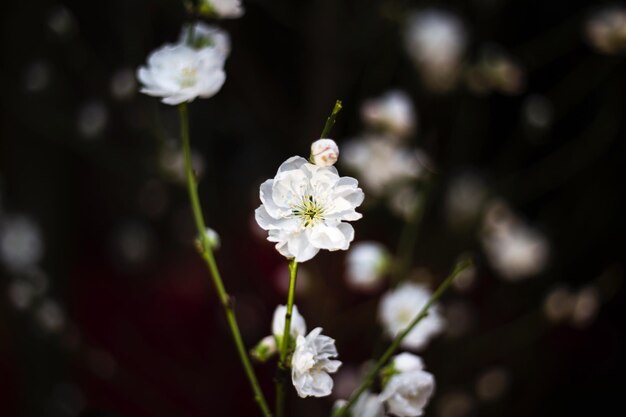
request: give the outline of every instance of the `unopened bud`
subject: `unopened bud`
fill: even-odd
[[[213,250],[218,250],[221,245],[221,240],[219,236],[215,230],[211,228],[207,228],[205,234],[206,241],[209,247]],[[197,239],[196,244],[198,249],[201,253],[203,250],[203,243],[201,239]]]
[[[275,337],[271,335],[264,338],[252,349],[250,353],[252,357],[256,360],[260,362],[265,362],[271,358],[278,351],[276,343]]]
[[[320,139],[312,143],[311,148],[311,156],[310,158],[311,162],[319,166],[327,167],[333,165],[337,162],[339,154],[339,150],[337,144],[331,139]]]

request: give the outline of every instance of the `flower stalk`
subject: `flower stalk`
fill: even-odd
[[[202,257],[205,261],[209,270],[220,301],[224,309],[229,327],[241,362],[254,394],[254,398],[258,405],[264,417],[273,417],[253,369],[242,339],[231,302],[231,298],[226,291],[216,263],[211,245],[206,235],[206,228],[197,190],[197,181],[192,167],[190,146],[188,112],[186,103],[179,104],[179,109],[186,181],[196,227],[199,235],[200,251]]]
[[[450,286],[458,275],[474,263],[470,258],[462,258],[455,266],[450,274],[440,285],[418,314],[405,329],[395,338],[391,344],[370,370],[357,390],[354,391],[346,405],[339,409],[334,415],[334,417],[347,417],[350,409],[360,397],[363,392],[370,388],[379,372],[386,364],[399,347],[403,340],[415,327],[418,323],[428,315],[428,311],[434,305]]]
[[[281,417],[284,415],[285,395],[285,380],[287,376],[287,372],[290,366],[288,361],[289,357],[289,349],[291,345],[291,325],[297,275],[298,265],[296,259],[291,259],[288,264],[289,268],[290,276],[287,305],[286,306],[285,321],[279,354],[278,372],[279,374],[276,381],[276,417]]]

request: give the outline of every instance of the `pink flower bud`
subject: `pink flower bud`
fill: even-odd
[[[331,166],[335,164],[338,158],[339,154],[339,150],[337,144],[331,139],[320,139],[312,143],[311,148],[311,162],[317,165],[326,167]]]

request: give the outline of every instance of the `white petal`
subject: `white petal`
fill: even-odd
[[[293,256],[297,262],[305,262],[311,259],[318,253],[319,249],[312,245],[307,237],[305,232],[295,232],[290,238],[287,242],[288,250]]]
[[[282,338],[285,324],[285,316],[287,308],[283,305],[278,305],[274,313],[272,324],[272,332],[275,337]],[[292,311],[291,332],[292,337],[297,338],[298,336],[302,336],[306,334],[306,323],[295,304]]]
[[[278,173],[286,171],[297,170],[304,165],[307,164],[307,160],[299,156],[292,156],[280,165],[279,170],[278,168]]]
[[[280,230],[286,232],[293,232],[297,230],[300,224],[299,220],[292,218],[274,218],[268,213],[266,205],[260,205],[255,211],[255,219],[261,228],[265,230]]]
[[[341,231],[338,227],[329,227],[323,223],[311,228],[309,237],[312,245],[320,249],[335,250],[345,248],[349,244],[346,240],[346,236]]]
[[[279,207],[276,203],[273,198],[273,188],[274,180],[270,179],[261,184],[260,189],[260,199],[268,213],[275,218],[283,217],[291,213],[288,207]]]

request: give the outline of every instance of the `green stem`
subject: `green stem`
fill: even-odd
[[[362,393],[370,387],[378,374],[398,348],[404,339],[422,319],[426,317],[431,306],[434,305],[449,287],[457,276],[468,267],[472,265],[472,259],[466,258],[458,262],[448,277],[444,280],[418,314],[407,327],[396,337],[388,348],[378,360],[375,365],[367,374],[364,380],[357,390],[353,392],[347,404],[336,413],[334,417],[345,417],[350,409],[358,399]]]
[[[206,262],[221,303],[225,311],[226,316],[239,357],[254,394],[254,399],[258,404],[264,417],[273,417],[268,406],[247,354],[235,316],[230,297],[226,291],[214,257],[212,248],[206,236],[206,228],[197,191],[197,183],[191,161],[188,114],[186,103],[181,103],[179,107],[182,140],[187,186],[196,226],[199,236],[201,256]]]
[[[328,117],[323,130],[319,138],[327,138],[335,123],[338,114],[342,108],[342,103],[340,100],[336,100],[336,101],[330,116]]]
[[[290,366],[287,360],[288,356],[291,336],[291,325],[295,291],[297,277],[298,263],[294,258],[289,261],[290,279],[285,317],[285,321],[279,354],[278,375],[276,382],[276,417],[282,417],[284,413],[285,393],[284,383],[287,376],[287,371]]]

